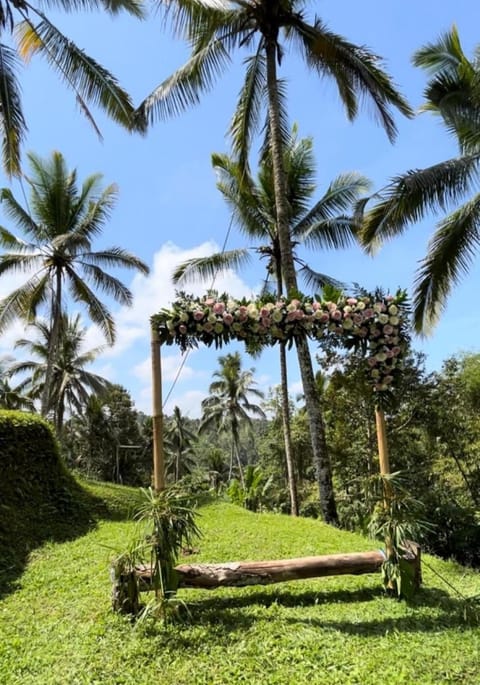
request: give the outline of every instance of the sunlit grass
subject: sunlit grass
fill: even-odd
[[[206,591],[182,591],[179,597],[188,604],[189,614],[184,621],[166,630],[161,622],[135,626],[127,618],[111,613],[110,601],[109,559],[125,549],[135,524],[120,517],[131,508],[133,491],[94,485],[95,495],[105,497],[110,503],[106,510],[118,520],[101,520],[96,527],[82,537],[62,543],[49,543],[34,552],[16,590],[0,601],[0,683],[15,684],[145,684],[153,682],[181,685],[244,683],[263,685],[309,683],[374,685],[381,682],[417,684],[479,683],[480,629],[464,619],[463,605],[445,581],[458,587],[465,596],[480,594],[480,575],[427,556],[422,590],[411,604],[384,597],[379,575],[343,576],[280,584],[268,587]],[[198,522],[204,536],[198,542],[198,554],[184,559],[210,561],[279,558],[338,552],[363,551],[376,548],[372,541],[325,526],[317,521],[251,513],[224,503],[203,506]]]

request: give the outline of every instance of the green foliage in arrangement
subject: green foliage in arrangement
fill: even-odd
[[[41,545],[46,540],[64,539],[76,532],[86,532],[93,517],[87,506],[86,495],[62,463],[52,429],[49,424],[36,415],[16,411],[0,410],[0,579],[7,578],[22,568],[30,551]]]

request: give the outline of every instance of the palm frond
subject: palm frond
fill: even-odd
[[[184,262],[177,266],[172,275],[172,279],[175,284],[179,284],[198,280],[202,281],[214,278],[222,274],[231,269],[237,270],[247,265],[251,259],[248,249],[245,248],[227,251],[205,257],[191,259]]]
[[[76,227],[76,232],[83,233],[90,238],[100,233],[103,229],[111,215],[113,209],[118,198],[118,187],[115,183],[108,185],[97,197],[97,188],[102,178],[102,174],[96,174],[87,178],[83,184],[80,193],[76,196],[71,208],[70,225]]]
[[[149,267],[144,262],[131,252],[117,246],[113,246],[101,251],[90,252],[78,256],[82,258],[82,264],[88,263],[96,265],[115,266],[127,269],[135,269],[148,276],[150,271]]]
[[[451,29],[440,36],[436,42],[427,44],[415,52],[412,60],[414,65],[425,69],[432,74],[440,72],[444,72],[454,77],[458,75],[460,65],[466,73],[471,72],[471,65],[464,53],[462,48],[458,31],[454,24]]]
[[[46,300],[48,292],[48,276],[41,277],[35,276],[0,301],[0,332],[4,331],[17,319],[22,319],[30,322],[35,318],[37,307]]]
[[[361,232],[362,241],[369,251],[373,251],[380,241],[391,238],[402,233],[410,223],[418,222],[429,211],[437,211],[439,207],[444,210],[449,203],[459,201],[469,189],[472,182],[477,179],[480,154],[448,160],[422,170],[412,170],[396,177],[392,181],[380,195],[380,201],[365,215]]]
[[[102,9],[113,15],[115,15],[123,11],[138,18],[145,17],[144,4],[141,0],[43,0],[41,5],[47,8],[60,9],[65,12],[87,11],[97,9]]]
[[[75,93],[80,100],[99,106],[115,121],[129,129],[143,130],[142,122],[133,118],[134,108],[129,95],[122,89],[114,76],[77,46],[56,28],[41,12],[37,12],[40,18],[39,23],[35,26],[27,19],[16,27],[20,53],[27,58],[36,53],[41,54],[58,73],[62,79]]]
[[[360,97],[373,108],[374,117],[384,129],[391,142],[396,138],[397,130],[391,109],[393,107],[406,116],[411,117],[413,113],[408,103],[394,86],[390,77],[380,66],[381,60],[366,47],[354,45],[341,36],[330,31],[321,20],[317,19],[313,25],[306,24],[299,18],[294,18],[289,36],[298,41],[307,65],[322,75],[327,75],[335,81],[349,118],[354,119],[358,112],[358,102]]]
[[[280,136],[283,149],[289,148],[288,147],[291,136],[291,131],[288,113],[289,111],[288,107],[287,84],[285,80],[281,79],[277,79],[277,95],[280,131]],[[271,142],[270,121],[268,115],[265,124],[265,134],[260,151],[260,163],[269,160],[271,148],[270,140]]]
[[[135,116],[137,120],[152,123],[157,119],[164,120],[177,115],[200,102],[200,95],[209,91],[226,68],[230,62],[230,57],[221,41],[217,41],[208,45],[202,50],[193,54],[186,64],[169,77],[148,96],[140,105],[136,111]]]
[[[446,304],[448,296],[452,289],[468,272],[480,242],[480,193],[441,221],[430,242],[427,255],[422,261],[415,280],[413,306],[415,327],[418,332],[428,334],[437,321]]]
[[[37,275],[43,269],[43,256],[39,253],[31,255],[23,253],[18,254],[12,253],[5,253],[0,256],[0,275],[11,273],[20,272],[29,273],[37,268]]]
[[[7,216],[14,221],[25,234],[37,241],[42,237],[42,230],[30,215],[20,204],[13,195],[12,191],[8,188],[2,188],[0,192],[0,200],[2,204],[2,208]]]
[[[157,4],[164,13],[165,19],[169,21],[172,27],[174,35],[188,40],[202,32],[212,35],[221,27],[226,24],[233,13],[228,0],[179,0],[173,3],[169,0],[158,0]]]
[[[294,235],[301,239],[306,239],[313,230],[313,227],[326,221],[334,220],[340,214],[352,209],[359,199],[360,195],[368,191],[371,184],[368,178],[354,172],[341,174],[332,181],[324,194],[312,208],[294,227]]]
[[[212,162],[218,178],[217,187],[225,198],[239,227],[248,237],[262,239],[275,234],[274,225],[275,221],[274,200],[270,197],[271,203],[266,202],[267,198],[262,193],[248,171],[243,168],[241,164],[227,155],[212,154]],[[272,211],[267,211],[269,206]]]
[[[5,44],[0,43],[0,121],[2,140],[2,148],[3,166],[9,176],[20,175],[21,145],[25,137],[27,128],[22,108],[20,89],[16,74],[18,63],[16,51]]]
[[[248,158],[252,140],[258,131],[260,115],[265,104],[266,72],[266,63],[261,41],[255,54],[245,60],[246,68],[245,80],[241,90],[233,118],[230,127],[230,134],[232,141],[232,149],[242,170],[248,168]]]
[[[109,345],[114,345],[116,335],[115,324],[112,315],[83,280],[76,275],[74,271],[69,272],[70,282],[70,287],[74,301],[81,302],[86,306],[90,318],[100,329],[104,335]]]
[[[340,215],[334,218],[320,221],[312,224],[310,228],[304,234],[302,241],[305,246],[311,249],[345,249],[354,245],[357,240],[358,232],[358,224],[352,216]]]
[[[121,281],[104,271],[99,266],[80,261],[85,279],[94,284],[95,288],[109,295],[118,303],[125,306],[131,306],[134,297],[128,287],[124,285]],[[73,268],[66,267],[65,273],[69,278],[69,286],[72,293],[76,298],[78,291],[78,277]],[[85,300],[84,302],[89,308],[89,303]]]
[[[344,291],[346,287],[344,283],[332,277],[314,270],[306,264],[303,264],[299,270],[299,274],[308,290],[318,293],[326,287],[334,288],[337,291]]]

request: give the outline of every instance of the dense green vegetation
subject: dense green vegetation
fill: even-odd
[[[480,576],[456,565],[425,557],[424,586],[411,604],[385,597],[379,575],[347,576],[280,584],[264,588],[227,589],[215,591],[182,591],[179,596],[188,604],[189,612],[180,623],[165,629],[161,622],[135,625],[110,610],[109,562],[116,552],[121,551],[136,526],[124,516],[135,501],[135,491],[121,486],[83,485],[91,493],[104,500],[106,515],[86,534],[66,542],[50,542],[35,551],[16,591],[3,598],[0,608],[0,682],[12,685],[88,684],[99,683],[142,684],[157,680],[174,685],[245,683],[269,685],[291,682],[337,685],[374,685],[381,679],[396,683],[478,683],[478,657],[480,630],[471,616],[464,619],[464,604],[448,584],[456,586],[468,597],[480,594]],[[275,514],[255,514],[229,504],[217,503],[202,507],[198,520],[203,536],[198,542],[199,554],[184,558],[214,561],[254,558],[274,558],[372,549],[372,542],[352,533],[341,532],[318,521],[292,518]]]

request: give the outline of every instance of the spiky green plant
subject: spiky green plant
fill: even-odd
[[[191,496],[175,484],[162,491],[156,492],[151,488],[141,490],[141,502],[135,515],[140,527],[137,539],[130,546],[126,552],[118,556],[112,565],[112,580],[114,584],[113,608],[124,612],[138,614],[142,621],[148,616],[156,618],[161,617],[165,623],[176,613],[179,603],[175,597],[178,586],[178,575],[175,570],[182,548],[191,546],[194,539],[201,535],[196,522],[196,513]],[[134,567],[145,563],[150,570],[152,587],[156,596],[141,609],[138,601],[139,583]]]
[[[431,524],[421,518],[422,504],[411,495],[406,484],[403,475],[399,472],[386,475],[376,476],[377,485],[374,497],[375,503],[368,528],[368,532],[372,538],[384,541],[386,552],[386,558],[382,566],[382,580],[387,591],[394,591],[400,597],[408,598],[415,592],[415,584],[414,569],[407,559],[411,546],[411,540],[419,541],[426,529],[431,528]]]

